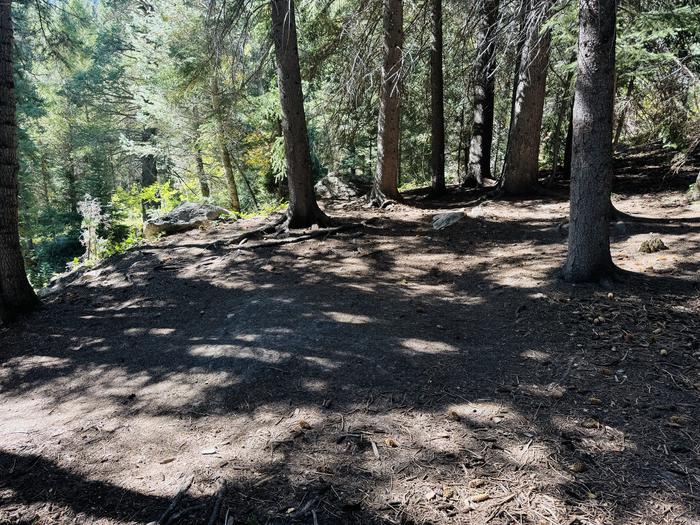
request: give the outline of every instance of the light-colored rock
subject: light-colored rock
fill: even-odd
[[[348,200],[357,197],[360,193],[356,185],[352,182],[343,179],[336,172],[331,172],[318,181],[314,188],[317,197],[323,199],[331,199]]]
[[[456,212],[450,212],[437,214],[433,216],[432,221],[432,225],[433,229],[437,230],[441,230],[450,226],[461,220],[465,215],[463,211],[458,211]]]
[[[152,238],[162,234],[166,235],[195,229],[207,224],[211,221],[223,216],[232,213],[225,209],[211,204],[201,203],[184,202],[168,213],[160,217],[146,221],[144,225],[144,236],[147,238]]]
[[[473,219],[478,218],[484,217],[486,213],[485,206],[484,202],[472,208],[467,212],[467,216]]]

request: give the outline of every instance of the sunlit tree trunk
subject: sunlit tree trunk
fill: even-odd
[[[430,55],[431,120],[431,156],[432,190],[434,194],[441,194],[445,192],[445,133],[444,110],[444,86],[443,63],[443,37],[442,0],[432,0],[432,39]]]
[[[0,0],[0,321],[7,322],[13,320],[19,315],[35,309],[40,304],[28,281],[21,252],[18,226],[18,175],[19,167],[17,153],[16,107],[13,72],[13,32],[10,2]]]
[[[491,150],[493,139],[493,129],[495,90],[495,37],[499,3],[498,0],[483,0],[481,17],[477,42],[477,55],[475,67],[474,108],[471,139],[467,166],[466,185],[483,185],[484,178],[491,178]]]
[[[377,168],[370,200],[377,204],[383,203],[386,199],[395,200],[400,200],[400,195],[398,191],[398,182],[400,167],[400,106],[403,33],[403,0],[384,0],[383,7],[383,31],[384,35],[383,54],[383,63],[381,75],[379,116],[378,121],[377,160]]]
[[[512,121],[510,127],[503,171],[502,189],[506,194],[517,195],[530,193],[535,189],[537,182],[541,126],[544,106],[547,68],[549,59],[550,30],[540,31],[545,17],[542,10],[546,9],[546,5],[538,8],[532,7],[528,15],[528,20],[525,26],[526,36],[521,49]]]
[[[272,24],[282,116],[282,129],[284,138],[289,192],[288,223],[290,228],[302,228],[317,224],[327,224],[330,220],[319,208],[315,197],[312,176],[312,166],[300,71],[295,14],[294,0],[270,0]]]
[[[224,170],[229,196],[229,207],[231,211],[240,212],[240,204],[233,166],[226,138],[226,129],[222,110],[220,92],[218,80],[218,72],[214,72],[211,81],[211,94],[212,106],[217,127],[217,136],[221,156],[221,160]]]
[[[600,280],[609,277],[615,269],[610,253],[609,236],[610,197],[612,180],[612,145],[614,96],[615,92],[615,40],[616,0],[580,0],[579,11],[578,69],[573,116],[573,139],[568,253],[564,269],[565,280],[576,282]]]

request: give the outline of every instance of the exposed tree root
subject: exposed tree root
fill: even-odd
[[[370,207],[376,207],[380,209],[385,209],[390,205],[399,203],[403,200],[400,194],[397,194],[393,196],[388,196],[381,190],[375,185],[369,194],[368,203]]]
[[[262,248],[290,244],[300,242],[318,237],[327,236],[337,233],[363,227],[364,223],[352,223],[329,228],[321,228],[298,236],[259,241],[260,242],[240,244],[236,248],[244,250],[253,250],[258,248]]]

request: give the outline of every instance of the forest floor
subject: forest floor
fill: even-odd
[[[567,248],[560,226],[568,212],[564,198],[488,202],[467,209],[467,217],[443,231],[432,230],[432,215],[460,208],[474,196],[464,191],[444,200],[417,199],[381,212],[358,204],[326,204],[329,214],[349,222],[377,218],[362,228],[293,244],[248,250],[213,244],[261,223],[254,219],[175,236],[109,259],[44,298],[45,308],[16,327],[0,329],[0,523],[147,523],[159,520],[172,501],[177,503],[162,523],[207,523],[219,500],[218,524],[304,523],[645,524],[700,524],[700,207],[688,204],[683,194],[698,169],[670,176],[667,161],[640,153],[619,164],[615,206],[637,218],[611,228],[613,259],[631,274],[609,288],[567,285],[556,278]],[[639,253],[639,245],[653,235],[659,235],[669,249],[651,254]],[[173,501],[179,488],[193,480],[185,495]]]

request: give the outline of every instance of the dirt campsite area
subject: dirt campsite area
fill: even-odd
[[[551,197],[521,201],[487,200],[473,206],[470,192],[454,193],[445,201],[414,196],[386,210],[367,209],[362,202],[324,204],[331,217],[361,226],[299,242],[262,247],[232,246],[225,242],[263,219],[244,220],[173,236],[108,259],[88,271],[71,276],[44,297],[44,308],[18,325],[0,330],[0,523],[25,524],[190,524],[429,524],[700,524],[700,293],[700,207],[688,203],[684,194],[694,173],[661,176],[663,162],[642,155],[632,165],[618,164],[614,205],[629,216],[611,226],[613,259],[630,274],[607,286],[570,286],[556,277],[566,254],[567,199]],[[463,209],[465,217],[441,231],[432,229],[433,215]],[[660,238],[666,250],[639,252],[643,241]]]

